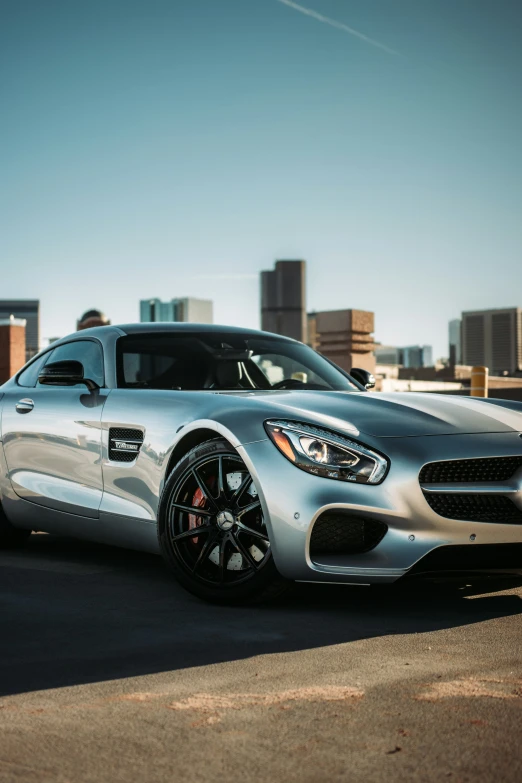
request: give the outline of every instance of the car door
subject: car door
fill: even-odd
[[[14,492],[20,497],[32,503],[58,510],[93,518],[97,518],[103,491],[101,441],[101,415],[109,390],[103,388],[104,378],[103,350],[99,340],[86,338],[62,344],[37,359],[23,371],[17,380],[17,386],[10,388],[3,401],[2,426],[8,474]],[[72,386],[46,386],[38,383],[38,374],[47,363],[74,359],[82,363],[85,377],[94,380],[101,388],[91,391],[83,384]]]

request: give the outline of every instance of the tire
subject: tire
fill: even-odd
[[[224,439],[216,438],[196,446],[181,459],[167,479],[160,504],[158,518],[158,533],[160,549],[164,559],[178,581],[189,592],[204,600],[219,604],[241,604],[258,603],[275,599],[284,593],[291,584],[278,573],[274,563],[262,510],[255,486],[246,466],[235,449]]]
[[[14,548],[24,544],[31,534],[31,530],[22,529],[16,528],[10,524],[0,503],[0,549],[7,548]]]

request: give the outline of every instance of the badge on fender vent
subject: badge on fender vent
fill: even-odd
[[[131,442],[125,441],[116,440],[112,439],[111,442],[111,448],[119,450],[134,451],[139,451],[139,444]]]
[[[143,443],[144,434],[141,430],[137,430],[124,428],[109,428],[109,460],[129,462],[136,459]]]

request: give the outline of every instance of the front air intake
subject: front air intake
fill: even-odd
[[[143,443],[144,435],[143,431],[134,429],[120,428],[109,428],[109,458],[111,461],[126,462],[131,462],[136,459]]]
[[[313,560],[315,556],[323,554],[342,554],[351,555],[365,553],[375,548],[381,541],[388,529],[386,524],[377,520],[364,518],[355,516],[342,510],[330,510],[323,513],[316,521],[312,530],[310,542],[310,556]]]
[[[458,520],[478,522],[487,522],[503,524],[522,524],[522,512],[508,497],[498,494],[481,494],[477,493],[471,494],[424,492],[424,497],[432,509],[442,517]]]

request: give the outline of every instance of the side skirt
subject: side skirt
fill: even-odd
[[[156,521],[148,521],[101,512],[99,519],[95,519],[46,508],[6,493],[2,499],[2,505],[7,516],[12,525],[19,528],[30,529],[138,550],[159,554]]]

